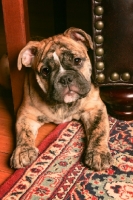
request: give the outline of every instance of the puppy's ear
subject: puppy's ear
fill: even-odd
[[[18,59],[18,70],[21,70],[23,64],[25,67],[31,67],[34,60],[34,56],[35,57],[37,53],[40,48],[41,43],[37,41],[30,41],[21,51],[19,54]]]
[[[93,43],[90,35],[89,35],[84,31],[81,29],[76,28],[72,27],[68,29],[64,32],[65,37],[66,36],[69,37],[78,42],[82,42],[87,48],[89,48],[93,49]]]

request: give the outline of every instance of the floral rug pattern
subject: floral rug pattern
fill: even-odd
[[[30,166],[24,169],[17,170],[11,178],[0,187],[0,199],[5,200],[16,200],[20,199],[25,200],[57,200],[61,199],[68,200],[133,200],[133,121],[120,121],[113,118],[109,117],[110,123],[110,135],[109,146],[114,159],[114,163],[108,170],[104,170],[99,172],[95,172],[85,167],[82,161],[82,157],[85,145],[85,140],[86,140],[83,127],[80,122],[74,121],[61,125],[50,134],[43,142],[40,147],[40,154],[36,161]]]

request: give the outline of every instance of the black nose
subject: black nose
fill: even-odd
[[[74,75],[68,74],[70,75],[65,75],[61,77],[59,81],[63,86],[67,86],[68,85],[72,82],[74,77],[72,76]]]

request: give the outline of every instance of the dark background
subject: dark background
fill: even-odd
[[[30,35],[33,36],[41,36],[46,38],[55,34],[56,34],[64,32],[67,28],[71,27],[75,27],[80,28],[84,30],[91,35],[92,34],[91,29],[91,0],[38,0],[28,0],[29,19],[30,31]],[[6,42],[4,28],[3,17],[1,1],[0,2],[0,56],[4,53],[6,52]]]

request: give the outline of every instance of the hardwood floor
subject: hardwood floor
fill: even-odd
[[[0,89],[1,94],[0,92],[0,161],[1,159],[0,166],[0,184],[1,184],[15,171],[9,167],[9,158],[13,149],[14,145],[13,130],[12,132],[13,126],[13,117],[12,102],[11,95],[5,94],[2,93],[5,91],[1,90]],[[10,108],[10,112],[9,110],[8,108]]]
[[[10,163],[9,165],[11,155],[15,147],[15,132],[14,128],[15,126],[15,122],[13,108],[12,97],[10,92],[2,89],[1,87],[0,90],[0,186],[15,170],[10,168]],[[36,146],[38,146],[43,139],[57,126],[53,124],[47,124],[45,125],[39,129],[39,132],[36,141]]]

